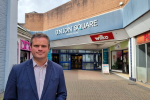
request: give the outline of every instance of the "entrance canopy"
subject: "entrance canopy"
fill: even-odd
[[[100,49],[107,48],[114,45],[119,43],[129,38],[129,37],[125,30],[123,29],[119,29],[121,30],[115,30],[107,32],[102,33],[98,33],[90,35],[86,35],[77,37],[69,38],[60,40],[52,41],[50,43],[51,49]],[[97,38],[97,41],[93,40],[92,38],[93,36],[96,40]],[[112,39],[110,36],[111,34],[113,37]]]

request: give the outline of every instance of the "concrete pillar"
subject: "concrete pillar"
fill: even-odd
[[[4,91],[4,88],[10,71],[13,65],[13,64],[17,64],[17,12],[18,4],[18,0],[0,0],[0,93]]]
[[[111,57],[111,51],[109,47],[108,52],[108,54],[109,58],[108,56],[109,61],[108,65],[109,63],[109,70],[111,70],[112,63],[111,62],[112,58]]]
[[[136,41],[134,37],[133,37],[131,38],[130,38],[128,46],[129,50],[129,79],[133,81],[136,81],[136,43],[135,45]]]
[[[6,45],[6,37],[7,23],[7,2],[9,1],[5,0],[0,0],[0,11],[1,9],[0,14],[0,93],[2,93],[4,89],[4,75],[5,73],[4,74],[5,68],[5,59]]]

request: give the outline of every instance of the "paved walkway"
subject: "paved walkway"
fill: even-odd
[[[65,78],[67,87],[68,97],[67,95],[67,100],[150,100],[150,88],[145,87],[142,83],[135,82],[131,81],[124,77],[129,77],[120,73],[120,76],[119,76],[115,75],[118,73],[113,74],[112,72],[109,76],[109,74],[103,74],[99,71],[95,71],[79,70],[64,70]],[[2,100],[3,94],[0,94],[0,100]],[[121,75],[125,78],[120,77]],[[148,86],[150,85],[145,85]],[[119,73],[117,74],[119,75]]]
[[[129,79],[129,74],[120,73],[116,72],[111,72],[117,75],[126,79]],[[143,82],[136,81],[136,83],[141,85],[150,89],[150,85],[149,84],[141,83]]]
[[[4,93],[1,93],[0,96],[0,100],[3,100],[3,97]]]
[[[67,89],[68,95],[67,100],[150,100],[150,89],[138,84],[137,83],[126,79],[118,76],[114,74],[103,74],[99,71],[75,70],[64,70]]]

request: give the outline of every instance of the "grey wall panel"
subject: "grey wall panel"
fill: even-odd
[[[125,27],[138,18],[148,11],[150,8],[149,7],[150,3],[149,5],[150,0],[130,0],[128,4],[123,8],[123,27]]]
[[[1,94],[4,90],[4,80],[5,72],[4,74],[5,70],[5,60],[6,46],[6,39],[7,25],[7,2],[9,1],[5,0],[0,0],[0,11],[1,9],[0,14],[0,92]]]
[[[148,0],[149,8],[150,10],[150,0]]]
[[[10,71],[15,63],[16,65],[17,63],[17,17],[18,9],[17,11],[18,7],[18,0],[8,0],[7,7],[7,22],[6,20],[7,26],[7,30],[5,34],[6,36],[6,45],[5,43],[6,47],[5,60],[5,82],[3,83],[5,88]],[[4,1],[6,0],[2,0]]]

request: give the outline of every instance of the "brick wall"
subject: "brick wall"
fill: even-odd
[[[35,31],[39,31],[43,30],[43,14],[37,13],[26,13],[25,16],[25,24],[24,25],[22,24],[24,27],[30,30]]]
[[[124,2],[124,5],[122,6],[125,6],[129,0],[111,0],[113,1],[107,0],[72,0],[62,5],[47,12],[43,14],[43,23],[42,20],[34,19],[34,20],[32,19],[36,17],[31,18],[27,16],[28,15],[30,15],[29,12],[25,17],[25,27],[30,30],[33,31],[42,31],[50,29],[64,25],[70,23],[74,22],[88,18],[105,13],[110,11],[115,10],[120,8],[119,4],[120,2]],[[33,14],[32,17],[33,15],[37,16],[37,12],[36,14]],[[39,26],[43,24],[43,27],[41,26]],[[40,25],[37,23],[41,23]],[[37,25],[33,27],[33,25]],[[40,27],[41,27],[43,28],[39,28]]]
[[[0,0],[0,11],[1,9],[0,14],[0,92],[1,94],[4,90],[4,76],[5,72],[4,74],[5,70],[5,66],[4,68],[5,64],[5,60],[6,48],[6,37],[7,23],[7,18],[6,20],[7,16],[7,0]]]

